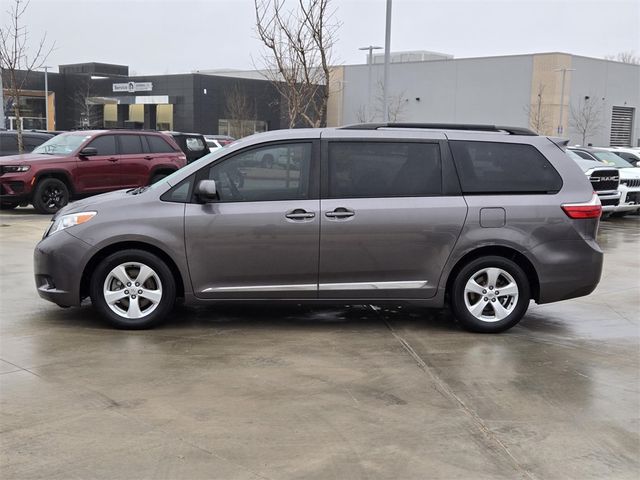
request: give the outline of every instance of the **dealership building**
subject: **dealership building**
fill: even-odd
[[[390,119],[401,122],[473,123],[528,127],[542,134],[568,137],[573,145],[585,143],[596,145],[640,145],[640,123],[637,115],[640,104],[640,65],[630,64],[563,53],[554,53],[455,59],[451,56],[432,52],[401,52],[393,55],[390,66],[389,97]],[[334,68],[328,124],[339,125],[382,120],[383,55],[373,55],[373,62]],[[589,119],[588,126],[584,127],[585,116]]]
[[[640,145],[640,123],[637,115],[640,104],[640,65],[636,65],[557,52],[476,58],[455,58],[451,55],[425,51],[392,53],[389,82],[389,119],[398,122],[477,123],[528,127],[542,134],[566,137],[574,144],[613,145]],[[283,128],[288,124],[282,100],[277,90],[260,71],[214,70],[184,74],[131,76],[127,66],[98,63],[61,65],[58,72],[48,74],[48,92],[44,90],[45,72],[31,72],[21,98],[24,128],[62,130],[84,127],[121,127],[133,125],[151,128],[240,136],[255,132]],[[334,67],[329,87],[328,126],[382,120],[383,55],[374,55],[363,64]],[[5,75],[3,95],[6,128],[14,127],[15,117]]]
[[[274,86],[263,78],[239,78],[196,73],[164,75],[130,76],[128,66],[97,63],[60,65],[57,72],[48,72],[45,92],[45,73],[40,71],[30,72],[21,96],[21,113],[24,128],[31,129],[64,130],[87,127],[104,127],[108,128],[134,126],[146,128],[218,134],[239,133],[229,131],[240,123],[244,134],[281,128],[280,97]],[[3,72],[3,99],[6,128],[14,129],[16,120],[13,99],[8,88],[7,74]],[[229,98],[237,100],[230,104]]]

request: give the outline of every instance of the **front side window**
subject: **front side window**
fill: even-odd
[[[460,180],[463,193],[471,194],[536,193],[554,193],[560,190],[562,186],[562,180],[559,174],[545,157],[533,145],[508,143],[467,141],[449,141]]]
[[[96,148],[98,156],[115,155],[116,153],[116,144],[114,135],[105,135],[98,137],[89,143],[88,147]]]
[[[330,142],[329,147],[329,198],[426,196],[442,194],[441,162],[439,145],[434,143],[384,142]]]
[[[254,201],[267,201],[305,199],[309,197],[309,187],[311,156],[312,147],[311,143],[296,143],[292,144],[263,147],[248,151],[214,164],[209,170],[206,178],[215,180],[220,201],[225,202]]]
[[[120,153],[125,155],[130,154],[139,154],[143,153],[143,151],[140,136],[128,134],[129,135],[119,135],[120,143]]]

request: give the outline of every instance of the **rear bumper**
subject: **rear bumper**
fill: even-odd
[[[90,253],[91,246],[71,235],[65,231],[61,231],[43,239],[36,247],[34,251],[34,269],[36,286],[39,296],[44,299],[63,306],[76,306],[80,304],[80,283],[83,270]]]
[[[603,266],[603,252],[594,240],[568,240],[560,242],[551,242],[539,245],[532,250],[531,254],[535,258],[534,265],[538,274],[540,290],[539,298],[537,303],[548,303],[588,295],[596,288],[600,280]]]

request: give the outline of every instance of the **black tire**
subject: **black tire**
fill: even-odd
[[[62,181],[56,178],[46,178],[39,181],[36,186],[33,197],[32,202],[37,212],[45,214],[53,214],[68,204],[70,195],[67,185]]]
[[[0,210],[10,210],[14,209],[19,205],[16,203],[0,203]]]
[[[472,260],[460,270],[453,281],[450,293],[450,303],[452,311],[457,319],[467,330],[483,333],[497,333],[510,329],[518,323],[527,311],[531,295],[529,282],[526,273],[514,262],[501,256],[488,256]],[[512,281],[517,285],[517,296],[507,296],[499,294],[499,289]],[[481,273],[486,269],[498,269],[507,274],[500,274],[495,285],[491,285],[486,281],[490,279],[487,274]],[[466,285],[473,277],[482,289],[479,293],[465,292]],[[470,310],[474,305],[483,308],[478,314],[481,318],[476,317]],[[505,317],[500,319],[496,305],[502,311],[511,312]],[[498,295],[493,294],[497,289]],[[465,299],[470,303],[469,308]]]
[[[170,269],[165,262],[153,254],[143,250],[130,249],[114,253],[103,260],[93,272],[90,282],[90,296],[94,307],[112,326],[122,329],[145,329],[150,328],[165,320],[173,308],[176,300],[176,282]],[[130,289],[145,288],[151,290],[159,288],[155,281],[159,278],[161,297],[154,309],[148,310],[154,304],[146,299],[144,295],[139,295],[138,299],[139,311],[145,316],[135,319],[126,317],[125,308],[129,308],[130,302],[137,297],[135,293],[140,292],[135,290],[114,305],[115,310],[121,311],[121,315],[117,313],[106,303],[104,290],[106,282],[109,276],[109,282],[115,282],[115,287],[109,291],[119,291],[117,280],[111,276],[112,270],[120,265],[129,263],[144,265],[151,268],[158,278],[150,277],[148,282],[136,287],[132,278]],[[135,267],[128,265],[129,278],[137,273]],[[128,291],[128,286],[123,284],[122,292]],[[150,304],[146,307],[142,303]]]

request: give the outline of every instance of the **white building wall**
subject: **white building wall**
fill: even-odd
[[[477,123],[500,124],[528,127],[526,108],[530,101],[532,62],[531,55],[404,63],[390,65],[390,95],[396,104],[399,96],[403,99],[403,106],[397,120],[407,122]],[[357,123],[363,119],[357,116],[367,103],[368,65],[345,66],[344,82],[343,123]],[[375,115],[370,121],[380,121],[383,71],[383,65],[372,65],[372,104]]]
[[[613,106],[621,106],[634,107],[634,130],[632,136],[632,144],[637,146],[640,135],[640,65],[634,65],[617,62],[577,56],[573,56],[572,61],[573,72],[570,90],[570,108],[578,109],[581,101],[585,101],[585,96],[590,97],[588,101],[595,101],[599,103],[602,115],[600,128],[594,130],[594,135],[587,141],[595,146],[608,146],[610,138],[612,109]],[[572,144],[581,143],[581,135],[572,128],[570,117],[568,133]]]

